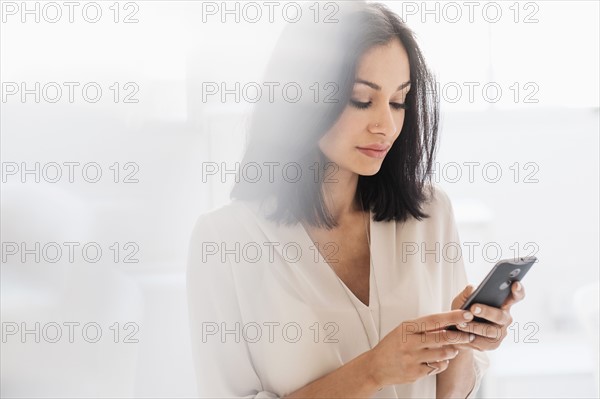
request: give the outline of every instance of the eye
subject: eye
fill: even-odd
[[[402,109],[407,109],[406,103],[390,103],[391,107],[397,110]]]
[[[354,100],[350,100],[350,104],[356,108],[361,109],[366,109],[370,107],[372,103],[372,101],[366,102],[362,102]],[[403,109],[407,109],[407,107],[405,103],[400,103],[392,102],[390,104],[393,109],[398,110]]]
[[[350,100],[350,104],[355,107],[359,109],[365,109],[369,107],[372,103],[371,101],[367,102],[361,102],[354,100]]]

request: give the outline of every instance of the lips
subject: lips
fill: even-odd
[[[385,151],[389,149],[390,145],[384,144],[373,144],[366,146],[362,146],[356,148],[362,149],[365,149],[377,151]]]
[[[360,152],[369,157],[374,158],[380,159],[384,158],[388,151],[391,146],[384,144],[372,144],[367,146],[361,147],[356,147]]]

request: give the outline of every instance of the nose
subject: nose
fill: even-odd
[[[397,127],[393,117],[392,111],[388,106],[387,108],[375,113],[373,117],[373,122],[370,124],[369,129],[372,133],[376,133],[383,134],[386,136],[391,136],[397,131]]]

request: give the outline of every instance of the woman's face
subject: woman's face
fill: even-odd
[[[373,175],[378,172],[389,149],[397,138],[403,125],[405,113],[404,104],[407,93],[410,88],[410,75],[408,54],[398,39],[394,39],[388,44],[371,48],[360,58],[350,102],[334,125],[319,141],[319,147],[329,160],[337,164],[340,170],[345,170],[361,175]]]

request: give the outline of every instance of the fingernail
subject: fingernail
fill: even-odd
[[[475,339],[475,335],[471,333],[470,335],[469,333],[469,341],[471,342]]]
[[[521,283],[517,281],[515,284],[516,284],[516,290],[519,291],[522,289]]]
[[[465,312],[463,315],[464,319],[469,320],[471,320],[473,318],[473,314],[470,312]]]
[[[478,306],[476,306],[473,311],[474,314],[480,314],[481,312],[481,308]]]

